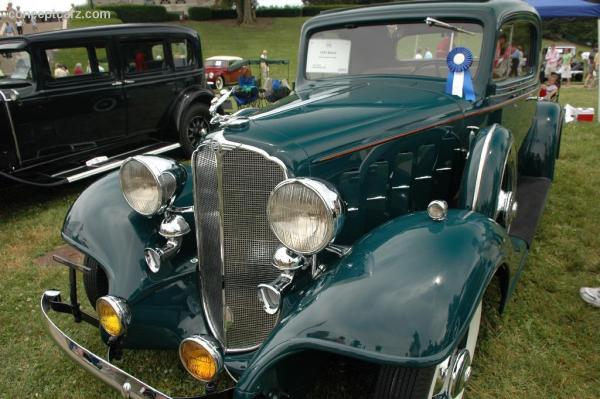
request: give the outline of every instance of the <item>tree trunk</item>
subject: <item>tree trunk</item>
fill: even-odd
[[[255,23],[255,19],[253,15],[252,4],[252,0],[244,0],[244,11],[243,24],[253,24]]]
[[[237,18],[236,17],[237,24],[241,24],[243,22],[244,16],[244,6],[243,1],[245,0],[235,0],[235,4],[236,8]]]

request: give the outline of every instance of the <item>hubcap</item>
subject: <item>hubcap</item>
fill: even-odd
[[[204,138],[208,132],[208,125],[205,119],[200,116],[195,116],[189,123],[187,133],[190,144],[195,148]]]

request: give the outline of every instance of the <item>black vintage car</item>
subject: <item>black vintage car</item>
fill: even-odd
[[[208,127],[211,92],[205,87],[200,40],[196,31],[178,26],[125,24],[121,25],[46,32],[15,38],[0,39],[0,114],[0,181],[13,180],[34,184],[55,185],[78,180],[118,167],[126,157],[140,153],[160,154],[181,147],[189,156]]]

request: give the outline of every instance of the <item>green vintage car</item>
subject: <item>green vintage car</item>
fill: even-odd
[[[189,164],[155,156],[137,156],[125,161],[120,170],[96,182],[81,194],[66,216],[62,238],[86,256],[84,264],[57,258],[70,269],[71,295],[64,303],[56,290],[45,291],[40,304],[52,338],[75,362],[130,398],[165,398],[169,397],[110,363],[126,349],[144,348],[177,350],[184,368],[207,387],[209,397],[260,398],[317,397],[324,386],[342,389],[329,397],[420,398],[461,398],[470,375],[482,314],[482,298],[490,286],[497,290],[502,312],[522,270],[553,179],[561,138],[561,111],[558,104],[538,101],[541,36],[539,15],[521,0],[459,1],[455,2],[414,1],[326,12],[306,22],[302,30],[295,93],[268,109],[250,110],[213,120],[221,126],[197,148]],[[62,332],[49,317],[52,312],[63,312],[94,325],[109,349],[108,360],[87,350]],[[98,315],[83,314],[78,304],[75,271],[83,272],[87,295]],[[232,388],[215,393],[215,379],[230,380]],[[343,387],[357,382],[363,390]]]

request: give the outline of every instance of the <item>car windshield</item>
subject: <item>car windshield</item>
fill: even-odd
[[[228,61],[222,60],[207,60],[205,64],[205,66],[210,67],[225,67],[228,65]]]
[[[471,22],[445,21],[466,32],[455,31],[441,26],[429,25],[424,22],[406,22],[394,24],[368,25],[361,26],[349,25],[345,28],[320,31],[313,34],[309,40],[305,68],[306,78],[310,80],[330,78],[349,75],[404,75],[437,77],[446,79],[448,72],[446,57],[453,48],[465,47],[471,50],[474,59],[470,71],[474,76],[477,70],[482,44],[483,29],[481,25]]]
[[[25,51],[2,51],[0,54],[0,79],[9,79],[30,80],[32,79],[31,70],[31,61],[29,53]]]

